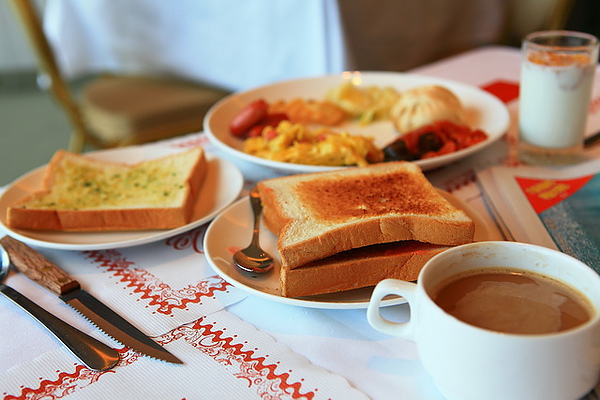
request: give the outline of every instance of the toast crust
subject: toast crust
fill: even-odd
[[[278,247],[283,269],[291,269],[350,249],[383,243],[411,240],[447,246],[457,245],[472,242],[474,233],[474,224],[464,211],[450,204],[431,184],[415,164],[404,162],[389,162],[362,168],[352,168],[338,171],[281,177],[259,182],[265,225],[279,237]]]
[[[441,246],[411,241],[400,242],[369,246],[364,248],[351,250],[292,269],[281,269],[280,276],[280,288],[283,297],[296,297],[330,293],[373,286],[384,279],[390,278],[408,281],[416,280],[422,268],[429,259],[448,248],[447,246]]]
[[[132,164],[106,162],[61,150],[56,153],[47,167],[42,190],[16,202],[7,208],[7,225],[13,229],[26,229],[72,231],[96,231],[170,229],[190,223],[198,194],[206,173],[207,165],[203,150],[198,147],[160,158]],[[155,183],[148,185],[155,192],[164,190],[164,197],[151,193],[136,180],[132,178],[136,173],[143,178],[157,178]],[[124,175],[134,180],[124,182],[118,180]],[[102,195],[99,188],[107,188]],[[169,181],[163,187],[162,181]]]

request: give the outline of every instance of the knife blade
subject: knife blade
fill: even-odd
[[[57,295],[64,302],[76,310],[107,334],[124,345],[143,354],[168,362],[182,364],[183,362],[103,303],[81,288],[79,282],[72,278],[68,274],[31,247],[9,236],[5,236],[0,241],[7,251],[14,267],[29,278]]]
[[[113,368],[119,361],[120,357],[118,352],[112,348],[73,327],[44,309],[29,299],[19,292],[4,284],[0,283],[0,292],[35,318],[53,334],[80,360],[89,368],[95,370],[104,371]]]

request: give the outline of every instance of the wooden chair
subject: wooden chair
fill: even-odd
[[[574,6],[575,0],[508,0],[503,43],[508,45],[520,47],[525,36],[531,32],[545,30],[560,30],[564,29],[569,16]]]
[[[22,25],[32,46],[38,62],[40,71],[49,79],[49,90],[64,110],[73,129],[69,145],[70,151],[81,152],[86,144],[99,148],[115,147],[147,142],[202,130],[203,117],[210,106],[226,95],[226,91],[169,78],[105,75],[98,76],[85,83],[79,96],[75,95],[68,82],[64,80],[52,49],[44,33],[39,13],[33,0],[10,0],[14,10]]]

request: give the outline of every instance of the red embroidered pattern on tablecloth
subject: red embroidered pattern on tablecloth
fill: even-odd
[[[468,169],[457,175],[445,179],[441,185],[447,192],[451,193],[460,189],[463,187],[475,182],[475,174],[472,169]]]
[[[230,285],[218,276],[208,277],[195,284],[178,289],[174,289],[147,271],[139,268],[134,268],[134,262],[129,261],[117,250],[101,250],[97,251],[85,251],[86,256],[99,266],[104,268],[121,282],[125,283],[127,287],[132,289],[133,293],[139,294],[141,299],[149,300],[149,306],[155,307],[155,312],[170,316],[174,309],[185,309],[189,303],[201,303],[203,298],[213,298],[216,291],[227,291]]]
[[[206,135],[194,135],[189,137],[171,144],[173,147],[180,148],[187,148],[201,146],[205,146],[211,143]]]
[[[202,247],[203,236],[206,230],[207,225],[204,226],[179,235],[173,237],[166,240],[166,244],[176,250],[182,250],[192,246],[193,251],[200,254],[204,254],[204,251]]]
[[[289,398],[294,399],[314,399],[315,392],[301,393],[301,382],[289,383],[290,374],[286,372],[282,373],[276,372],[278,362],[274,363],[267,363],[267,357],[255,356],[253,350],[244,350],[244,343],[234,343],[238,336],[226,337],[223,331],[215,328],[215,323],[210,323],[205,317],[177,328],[157,339],[161,345],[177,340],[183,339],[191,345],[216,361],[229,371],[237,378],[247,381],[248,387],[254,389],[260,398],[279,399]]]
[[[56,380],[52,381],[47,379],[40,380],[40,385],[37,389],[23,388],[20,395],[16,396],[4,394],[3,400],[45,399],[43,400],[58,399],[73,393],[77,390],[97,382],[101,376],[107,373],[116,373],[112,370],[106,371],[93,371],[82,365],[77,365],[74,372],[70,373],[64,372],[60,372]]]
[[[267,361],[268,356],[255,356],[255,350],[243,350],[247,342],[236,342],[238,336],[226,337],[223,330],[215,329],[215,323],[207,322],[206,317],[179,327],[164,335],[154,338],[159,344],[163,345],[179,340],[184,340],[192,347],[207,355],[235,377],[247,381],[248,388],[254,391],[260,398],[279,399],[313,399],[317,390],[302,393],[302,382],[290,382],[290,371],[277,373],[278,362],[271,363]],[[40,379],[40,386],[34,389],[30,388],[21,388],[21,395],[9,395],[4,392],[4,400],[51,399],[59,399],[76,392],[100,381],[101,377],[107,373],[118,373],[119,369],[132,364],[138,360],[141,355],[125,347],[118,350],[121,358],[116,369],[102,372],[91,370],[82,365],[77,365],[73,373],[59,372],[56,380]]]

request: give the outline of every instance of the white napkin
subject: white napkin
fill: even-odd
[[[206,261],[201,248],[202,240],[206,225],[172,238],[151,244],[122,249],[78,252],[72,252],[66,256],[63,252],[43,251],[51,261],[56,257],[56,263],[80,282],[81,286],[150,336],[156,336],[183,324],[213,313],[245,297],[243,292],[233,289],[212,270]]]
[[[158,342],[184,361],[183,365],[171,364],[142,356],[130,350],[122,349],[122,358],[118,366],[106,372],[91,371],[80,364],[63,348],[58,348],[41,356],[34,361],[17,366],[0,376],[4,399],[21,398],[61,398],[65,396],[72,399],[143,398],[178,399],[220,398],[259,399],[269,398],[292,399],[367,399],[364,394],[351,387],[345,379],[312,364],[305,358],[293,352],[286,346],[226,311],[221,311],[181,326],[157,338]]]

